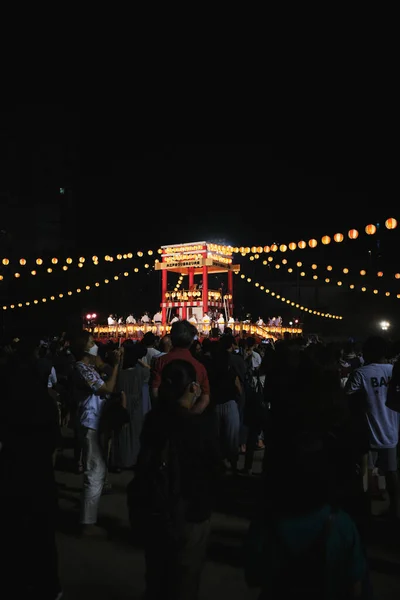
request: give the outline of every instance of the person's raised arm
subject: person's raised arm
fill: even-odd
[[[121,350],[117,350],[113,353],[115,362],[114,364],[112,373],[108,381],[103,384],[99,390],[98,389],[99,394],[109,394],[113,393],[116,385],[122,353]]]

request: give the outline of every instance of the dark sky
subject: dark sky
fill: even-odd
[[[205,240],[220,240],[233,245],[262,245],[295,241],[356,228],[362,232],[367,223],[381,223],[380,236],[373,239],[362,233],[360,240],[304,253],[301,260],[356,268],[369,264],[371,274],[378,269],[392,273],[398,270],[398,232],[387,232],[383,225],[386,217],[397,217],[390,177],[381,169],[363,162],[355,145],[326,140],[325,144],[283,139],[270,144],[162,144],[135,137],[113,118],[93,116],[62,106],[20,105],[0,116],[1,152],[2,254],[18,257],[21,247],[28,260],[39,243],[60,255],[74,251],[76,256],[154,249],[163,244]],[[114,285],[113,290],[86,296],[84,300],[72,298],[63,302],[62,308],[51,308],[55,321],[70,311],[76,314],[98,306],[101,311],[156,310],[159,299],[159,275],[155,273]],[[349,329],[365,310],[365,324],[383,315],[395,320],[398,310],[395,301],[335,290],[329,295],[326,287],[318,294],[315,281],[305,293],[304,299],[349,316]],[[270,316],[283,307],[242,282],[237,283],[239,310]],[[2,302],[12,302],[32,296],[32,280],[20,281],[1,286]],[[265,268],[246,259],[243,270],[252,273],[253,279],[268,279],[284,289],[293,285],[287,275],[268,274]],[[68,287],[81,286],[83,275],[77,270],[68,274]],[[36,278],[41,294],[51,293],[48,280]],[[388,277],[380,288],[396,291],[396,281]],[[50,312],[37,308],[25,310],[24,318],[32,310],[49,319]],[[50,285],[65,285],[62,272]],[[309,327],[318,330],[321,320],[316,320]],[[59,187],[65,187],[68,195],[60,196]],[[22,308],[17,321],[23,320]]]

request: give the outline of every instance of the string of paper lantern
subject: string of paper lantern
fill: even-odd
[[[50,261],[52,266],[47,267],[45,272],[51,274],[58,265],[64,272],[69,270],[70,266],[76,264],[77,268],[82,268],[86,265],[91,264],[98,266],[100,258],[96,255],[92,255],[91,259],[86,260],[85,256],[80,256],[77,261],[68,256],[65,260],[65,264],[63,264],[59,258],[55,257],[51,258]],[[121,261],[119,260],[138,258],[147,258],[147,256],[152,256],[156,253],[151,249],[146,252],[138,251],[135,256],[132,252],[124,254],[117,254],[116,256],[106,255],[104,257],[104,262],[114,262],[114,260]],[[38,273],[38,269],[44,265],[44,260],[41,258],[37,258],[35,262],[35,268],[30,271],[30,276],[36,276]],[[24,271],[24,269],[19,268],[14,274],[15,279],[19,279]],[[25,267],[27,263],[27,259],[21,258],[19,262],[20,267]],[[2,261],[3,266],[9,266],[10,262],[6,257]],[[0,281],[4,280],[4,276],[0,274]],[[163,252],[159,248],[158,253]],[[157,258],[155,262],[159,262]]]
[[[274,243],[270,245],[258,246],[228,246],[222,245],[217,247],[223,252],[239,253],[244,256],[247,254],[257,254],[291,250],[310,248],[314,248],[318,246],[318,241],[316,237],[308,239],[308,242],[301,240],[297,242],[284,243],[280,244]],[[324,246],[330,244],[332,240],[337,243],[341,243],[346,237],[343,233],[338,232],[332,235],[325,235],[321,237],[321,242]],[[150,249],[145,252],[139,250],[135,252],[135,255],[140,258],[146,255],[151,256],[156,253],[162,254],[162,249],[158,247],[157,251]],[[385,227],[389,230],[393,230],[397,228],[398,222],[396,218],[390,217],[385,220]],[[76,262],[83,265],[87,259],[83,256],[74,259],[68,256],[65,260],[66,266],[70,265]],[[373,235],[379,230],[375,224],[369,224],[364,227],[365,234],[369,235]],[[116,260],[130,259],[134,258],[134,252],[127,253],[118,253],[115,257]],[[359,238],[359,230],[353,228],[348,230],[347,237],[352,240]],[[35,263],[34,269],[43,266],[45,262],[41,257],[31,260]],[[59,257],[53,257],[48,261],[54,266],[64,261]],[[30,262],[25,258],[20,258],[18,261],[19,266],[24,267]],[[106,254],[102,259],[107,262],[114,262],[114,256]],[[11,262],[9,258],[5,257],[1,259],[2,266],[9,266]],[[92,262],[97,265],[101,259],[96,254],[91,257]],[[54,268],[50,266],[47,268]]]
[[[350,269],[347,267],[343,267],[339,269],[338,267],[334,267],[330,264],[322,266],[318,265],[315,262],[310,264],[311,269],[316,270],[320,268],[331,272],[335,269],[336,270],[340,270],[343,274],[348,275],[351,271],[356,272],[363,277],[367,275],[370,271],[365,268],[357,269]],[[375,272],[376,277],[381,278],[385,276],[383,270],[379,270]],[[400,278],[400,271],[395,273],[391,273],[394,279],[399,280]],[[288,264],[287,259],[282,259],[281,263],[285,265]],[[302,261],[298,261],[295,266],[299,267],[302,266]],[[287,271],[292,272],[293,269],[289,270],[290,266]],[[250,256],[250,260],[254,259],[254,257]],[[268,262],[263,261],[264,266]],[[270,256],[267,260],[271,260]]]
[[[383,292],[379,289],[372,286],[360,285],[351,283],[347,286],[352,290],[359,289],[363,292],[370,291],[375,295],[380,294],[384,294],[385,297],[389,297],[395,294],[389,291]],[[334,282],[330,277],[320,278],[315,272],[312,279],[322,281],[325,283],[336,283],[340,288],[343,284],[343,281],[339,280]],[[342,269],[343,275],[348,275],[350,270],[346,267]],[[296,266],[299,269],[303,267],[303,263],[301,261],[297,261]],[[365,276],[367,273],[365,269],[360,269],[360,276]],[[314,263],[310,266],[314,271],[318,269],[318,265]],[[294,269],[290,265],[287,269],[287,273],[293,273]],[[302,277],[306,277],[307,273],[303,270],[298,273]],[[326,271],[332,271],[333,269],[332,265],[326,265]],[[287,259],[283,259],[281,264],[285,265],[288,264]],[[395,278],[400,280],[400,274],[395,273]],[[276,262],[275,267],[280,269],[280,264]],[[396,293],[396,298],[400,299],[400,293]],[[383,276],[383,272],[381,276],[379,271],[376,276],[380,277]],[[268,264],[268,262],[264,260],[263,264]]]
[[[293,251],[297,249],[316,248],[319,244],[318,239],[316,237],[308,239],[308,242],[301,240],[298,242],[282,243],[280,244],[274,243],[270,245],[246,247],[242,246],[233,248],[233,252],[238,252],[244,256],[247,254],[259,255],[263,253]],[[332,235],[323,235],[320,240],[322,245],[329,245],[332,241],[338,243],[343,242],[346,237],[345,233],[338,232]],[[397,228],[398,223],[396,219],[392,217],[385,220],[385,227],[389,230],[393,230]],[[378,227],[374,224],[369,224],[364,227],[365,234],[369,235],[373,235],[378,231]],[[351,240],[359,239],[360,233],[358,229],[353,228],[348,230],[347,237]]]
[[[87,284],[84,286],[76,288],[74,291],[70,290],[49,296],[50,297],[44,297],[40,300],[36,299],[32,301],[19,302],[14,304],[4,305],[2,307],[3,311],[10,309],[27,307],[41,303],[45,303],[48,301],[53,301],[71,296],[74,294],[79,294],[94,288],[97,288],[104,284],[108,284],[114,281],[118,281],[124,277],[128,277],[132,272],[138,273],[140,268],[136,267],[130,272],[128,271],[120,272],[109,278],[106,278],[102,281],[97,281],[91,284]],[[146,270],[150,268],[149,263],[143,266]]]
[[[310,266],[312,270],[316,270],[320,268],[324,269],[330,272],[334,270],[333,266],[328,264],[321,267],[315,263],[312,263]],[[366,276],[368,273],[364,267],[360,269],[356,269],[360,276]],[[344,267],[339,269],[343,274],[347,275],[350,273],[351,269]],[[380,278],[384,278],[384,272],[380,270],[375,273],[376,277]],[[393,274],[394,279],[400,280],[400,271]],[[302,261],[297,261],[296,267],[302,267],[303,265]],[[282,259],[281,263],[284,265],[288,264],[287,259]],[[289,273],[293,272],[293,268],[289,266],[287,270]],[[272,257],[268,257],[268,261],[273,261]],[[264,265],[268,264],[267,261],[263,261]],[[278,263],[274,266],[279,269]],[[250,260],[255,259],[250,256]],[[357,271],[354,268],[353,271]],[[317,279],[316,275],[314,278]],[[338,270],[338,268],[335,269]]]
[[[261,291],[266,293],[277,299],[302,311],[321,317],[337,319],[343,319],[343,316],[336,315],[329,313],[324,313],[311,309],[284,297],[271,290],[258,282],[253,282],[252,278],[247,276],[242,272],[240,275],[241,279],[244,279],[248,284],[254,283],[254,286]]]

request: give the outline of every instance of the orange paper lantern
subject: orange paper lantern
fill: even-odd
[[[306,242],[302,240],[303,241],[299,241],[298,243],[298,247],[301,249],[305,249],[306,247]]]
[[[279,248],[280,251],[282,252],[286,252],[287,248],[288,247],[284,244],[281,244]]]
[[[341,233],[336,233],[334,236],[334,241],[338,243],[342,242],[344,238],[343,234]]]
[[[381,271],[377,272],[377,276],[380,277],[384,276],[383,275],[383,273],[384,272]]]
[[[275,244],[274,243],[271,247],[271,251],[274,252],[276,252],[278,250],[278,246]]]
[[[296,243],[292,242],[290,243],[289,244],[289,249],[292,251],[296,249]]]
[[[394,218],[390,218],[385,221],[385,225],[387,229],[395,229],[397,226],[397,220]]]
[[[376,233],[376,226],[374,224],[370,224],[365,227],[365,231],[368,235],[372,235]]]
[[[322,244],[327,245],[331,242],[331,238],[327,235],[326,235],[324,236],[323,236],[321,240],[322,242]]]
[[[357,238],[359,234],[357,230],[355,229],[351,229],[348,233],[349,238],[352,239],[357,239]]]
[[[308,243],[311,248],[315,248],[316,247],[318,243],[316,239],[310,239]]]

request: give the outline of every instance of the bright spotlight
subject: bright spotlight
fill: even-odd
[[[95,319],[97,316],[97,314],[95,313],[92,314],[92,319]]]
[[[390,323],[386,321],[382,321],[380,324],[381,329],[384,331],[388,330],[390,326]]]
[[[93,317],[92,316],[91,314],[87,314],[86,317],[87,320],[89,320]]]

